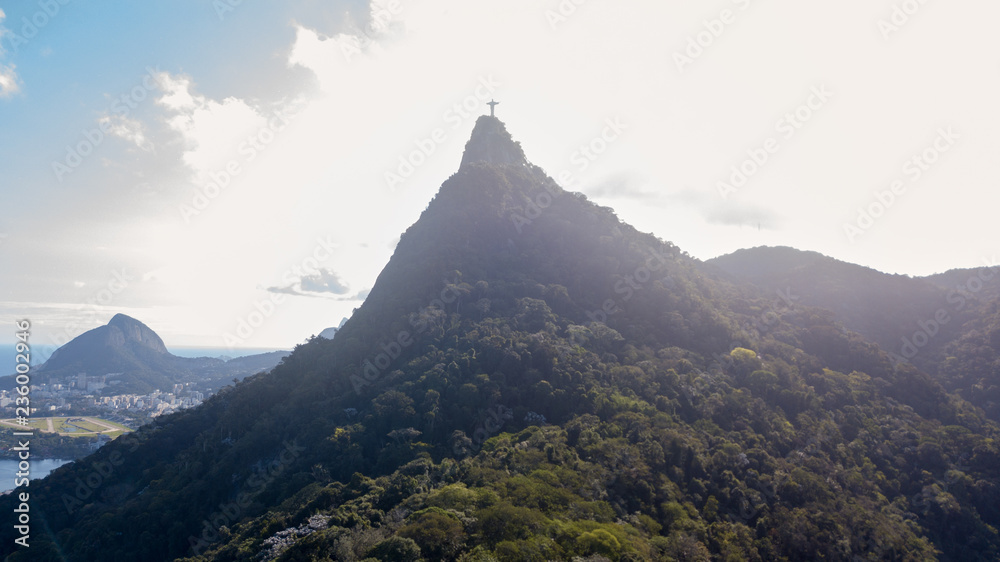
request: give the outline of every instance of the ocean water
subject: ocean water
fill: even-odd
[[[15,343],[0,345],[0,376],[12,374],[16,373],[16,357],[17,353]],[[30,366],[36,367],[42,364],[52,353],[59,346],[49,345],[34,345],[29,338],[30,358]]]
[[[196,347],[168,347],[169,352],[178,356],[191,358],[198,357],[223,357],[234,358],[265,353],[282,350],[282,348],[238,348],[234,349],[224,348]]]

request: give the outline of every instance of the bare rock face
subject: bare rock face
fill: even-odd
[[[116,341],[123,345],[127,342],[133,342],[156,352],[163,353],[169,353],[163,341],[154,331],[140,321],[123,314],[116,314],[109,322],[107,326]]]

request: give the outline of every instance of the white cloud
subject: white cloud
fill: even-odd
[[[231,97],[219,102],[193,92],[194,87],[189,77],[173,77],[168,73],[162,73],[159,79],[164,92],[157,102],[168,110],[167,122],[171,128],[182,136],[185,144],[183,160],[196,174],[196,181],[208,181],[211,173],[225,168],[227,162],[235,156],[238,148],[246,138],[266,125],[266,119],[245,101]]]
[[[15,70],[14,65],[0,65],[0,98],[12,96],[20,91],[20,82]]]
[[[102,130],[106,129],[109,135],[119,137],[140,149],[145,151],[149,151],[153,149],[153,144],[146,136],[143,123],[136,119],[130,119],[124,116],[116,115],[103,115],[98,121],[102,126]]]
[[[4,64],[0,61],[0,98],[9,97],[20,91],[20,80],[13,64]],[[0,59],[4,58],[5,52],[3,45],[4,37],[11,32],[7,28],[2,25],[6,15],[2,9],[0,9]]]
[[[162,72],[157,75],[157,82],[164,93],[156,102],[171,110],[177,111],[195,108],[198,104],[194,97],[190,92],[191,82],[189,78],[181,76],[177,77],[173,77],[168,73]]]

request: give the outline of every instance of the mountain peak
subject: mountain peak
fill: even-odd
[[[140,321],[124,314],[119,313],[114,316],[107,325],[110,328],[115,328],[122,333],[123,339],[112,338],[118,340],[121,345],[126,341],[134,342],[142,346],[150,349],[158,353],[168,353],[168,352],[161,338],[150,328]]]
[[[127,315],[121,313],[117,313],[109,320],[108,325],[113,326],[119,326],[119,327],[136,325],[136,324],[140,325],[145,326],[142,322],[134,318]]]
[[[162,340],[151,328],[140,321],[123,314],[116,314],[106,325],[95,328],[75,338],[55,351],[41,369],[50,372],[64,371],[69,372],[84,370],[96,372],[143,370],[142,365],[153,357],[171,357]]]
[[[493,164],[510,165],[527,165],[528,161],[519,143],[514,140],[501,121],[495,117],[483,115],[477,121],[469,141],[467,142],[463,156],[461,166],[481,161]]]

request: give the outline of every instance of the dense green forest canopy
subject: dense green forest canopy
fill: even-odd
[[[717,273],[671,244],[624,224],[611,212],[559,187],[538,168],[528,164],[499,121],[483,116],[470,143],[469,157],[406,234],[365,302],[331,341],[316,337],[300,346],[277,367],[226,389],[200,407],[162,419],[31,486],[39,523],[30,549],[14,553],[10,560],[539,560],[994,560],[1000,557],[1000,452],[996,422],[911,363],[894,365],[885,349],[837,320],[834,312]],[[12,543],[11,529],[2,529],[4,550]]]

